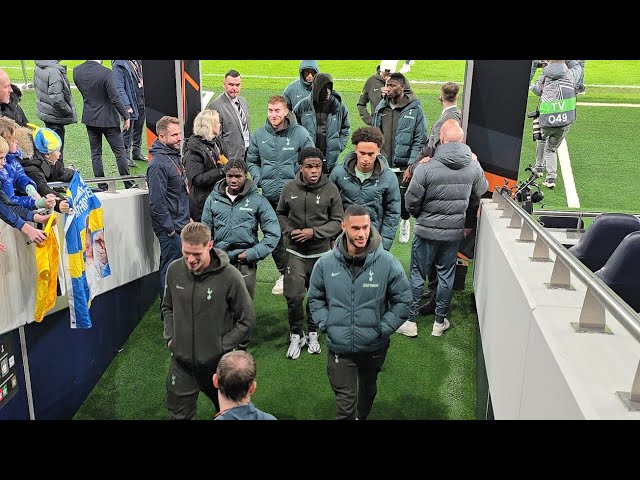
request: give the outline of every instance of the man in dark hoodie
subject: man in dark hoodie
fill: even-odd
[[[196,416],[199,391],[205,393],[219,411],[218,392],[211,381],[221,357],[249,340],[251,331],[255,324],[253,304],[240,272],[229,264],[229,258],[223,251],[213,248],[210,229],[200,222],[193,222],[182,229],[182,258],[173,261],[167,270],[167,286],[162,303],[164,322],[164,338],[171,352],[171,361],[166,383],[167,393],[165,401],[172,419],[188,420]]]
[[[231,263],[242,273],[251,298],[254,298],[256,282],[257,262],[264,259],[274,250],[280,239],[280,228],[276,214],[266,198],[260,195],[253,181],[247,178],[247,164],[241,160],[231,160],[224,167],[225,178],[217,182],[205,203],[201,221],[209,226],[213,233],[214,245],[228,254]],[[260,242],[258,235],[258,226],[263,233],[263,238]]]
[[[239,350],[226,353],[219,362],[216,372],[213,377],[213,384],[218,390],[220,411],[214,420],[278,420],[274,416],[260,410],[251,402],[251,397],[257,388],[256,375],[256,365],[252,355],[245,351]]]
[[[262,189],[262,194],[270,203],[275,211],[282,189],[287,182],[294,179],[299,169],[298,154],[304,147],[314,147],[313,140],[307,130],[297,123],[295,115],[287,109],[285,97],[278,95],[274,95],[268,99],[268,114],[264,126],[254,130],[247,153],[247,161],[249,172],[255,184]],[[286,265],[286,253],[282,237],[272,254],[280,275],[272,290],[272,294],[278,295],[283,293],[284,272]]]
[[[299,79],[293,80],[285,89],[283,95],[286,100],[286,103],[289,110],[292,111],[299,101],[308,96],[312,89],[312,83],[314,78],[319,72],[318,62],[315,60],[301,60],[299,68]]]
[[[170,263],[182,255],[180,232],[189,222],[189,212],[188,185],[180,154],[181,131],[179,121],[176,117],[164,116],[156,124],[157,137],[150,149],[153,158],[147,170],[147,180],[151,210],[151,220],[154,231],[159,240],[161,252],[160,261],[160,294],[162,298],[165,287],[165,277],[167,269]]]
[[[426,119],[419,100],[411,90],[406,88],[406,80],[403,74],[394,73],[389,76],[386,86],[382,88],[383,99],[375,109],[373,126],[380,128],[384,135],[385,140],[381,150],[382,155],[386,158],[391,169],[395,173],[400,187],[401,199],[401,218],[399,243],[408,243],[410,236],[410,215],[405,206],[404,197],[408,183],[403,181],[404,172],[409,165],[413,163],[426,142]]]
[[[432,329],[432,336],[440,336],[450,325],[447,315],[453,290],[457,254],[460,242],[464,235],[466,213],[471,193],[478,198],[488,189],[488,182],[478,161],[472,158],[472,153],[469,147],[463,143],[463,130],[456,119],[450,119],[443,123],[440,133],[440,144],[429,161],[418,165],[415,170],[406,194],[406,206],[415,219],[415,232],[411,252],[411,276],[410,281],[413,300],[410,319],[398,329],[398,333],[412,337],[417,336],[416,319],[426,277],[431,267],[435,263],[438,281],[436,296],[435,318]]]
[[[29,122],[27,118],[19,104],[22,96],[21,90],[15,85],[11,83],[8,75],[4,70],[0,69],[0,116],[11,118],[19,125],[24,127]]]
[[[293,111],[299,124],[306,128],[315,142],[315,146],[325,155],[326,161],[323,166],[324,173],[330,173],[337,163],[340,154],[346,146],[350,130],[348,110],[344,105],[339,94],[333,90],[333,82],[330,74],[320,73],[314,77],[312,85],[312,93],[299,102]]]
[[[346,209],[341,226],[343,232],[337,239],[333,250],[319,259],[311,275],[308,299],[313,317],[320,330],[326,334],[328,352],[327,369],[329,380],[336,397],[337,419],[350,420],[358,419],[365,420],[370,413],[377,391],[377,377],[384,363],[392,334],[408,318],[411,304],[408,279],[400,262],[382,247],[382,239],[371,223],[368,210],[362,206],[353,204]]]
[[[313,147],[303,149],[298,156],[300,171],[295,179],[286,184],[282,191],[276,210],[288,254],[284,282],[284,295],[287,299],[290,330],[290,343],[287,353],[287,358],[295,359],[299,358],[301,348],[308,343],[308,353],[313,354],[321,353],[317,330],[307,303],[307,313],[308,339],[303,332],[304,315],[303,302],[313,268],[318,258],[330,250],[330,241],[340,230],[343,208],[338,189],[322,172],[324,157],[319,149]]]
[[[368,208],[372,225],[380,232],[384,249],[389,251],[394,240],[400,218],[400,192],[396,177],[390,170],[380,153],[380,148],[384,141],[383,133],[377,128],[373,127],[363,127],[356,130],[352,135],[351,140],[355,150],[346,156],[343,163],[335,167],[331,173],[330,179],[338,188],[341,194],[342,203],[345,208],[353,204],[358,204]]]

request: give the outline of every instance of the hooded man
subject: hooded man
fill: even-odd
[[[331,75],[324,73],[318,73],[313,80],[311,94],[301,100],[293,110],[299,124],[306,128],[315,142],[315,146],[322,152],[326,159],[323,169],[324,173],[329,173],[337,163],[340,154],[345,148],[350,131],[348,111],[342,102],[340,95],[333,90],[333,81]]]
[[[316,74],[320,72],[317,60],[301,60],[299,68],[299,76],[300,78],[293,81],[285,88],[283,95],[286,100],[287,107],[290,111],[304,98],[311,92],[313,80]]]

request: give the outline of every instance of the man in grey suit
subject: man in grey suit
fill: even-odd
[[[218,111],[220,118],[221,128],[220,139],[227,152],[229,160],[245,160],[245,156],[250,140],[250,134],[249,111],[247,102],[245,98],[240,96],[241,88],[241,78],[239,73],[235,70],[230,70],[225,76],[223,85],[225,90],[210,104],[209,108]]]
[[[86,125],[89,138],[93,171],[95,177],[105,177],[102,160],[102,136],[104,135],[112,150],[116,159],[119,175],[130,175],[123,138],[120,128],[120,116],[124,119],[123,129],[128,130],[130,123],[130,115],[120,99],[115,84],[112,71],[102,65],[102,60],[89,60],[73,68],[73,79],[83,98],[83,106],[82,123]],[[125,187],[130,188],[136,186],[133,181],[124,181]],[[99,184],[100,188],[107,190],[107,184]]]

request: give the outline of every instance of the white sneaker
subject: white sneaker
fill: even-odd
[[[304,334],[301,336],[297,334],[290,334],[290,344],[286,356],[287,358],[296,359],[300,356],[301,348],[306,345],[307,342]]]
[[[308,353],[313,354],[317,354],[321,353],[321,347],[318,340],[318,333],[316,332],[309,332],[308,337]]]
[[[434,320],[434,322],[432,332],[432,336],[434,336],[438,337],[442,335],[444,331],[448,329],[450,326],[450,322],[445,318],[443,323],[439,323]]]
[[[272,294],[277,295],[282,295],[283,293],[283,285],[284,277],[282,274],[275,283],[273,288],[272,289]]]
[[[400,223],[400,231],[399,242],[404,244],[409,242],[410,234],[410,220],[406,220],[402,219]]]
[[[409,337],[417,337],[418,335],[417,325],[415,322],[407,321],[401,325],[395,332]]]

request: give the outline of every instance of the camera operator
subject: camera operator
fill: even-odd
[[[576,104],[575,87],[582,68],[576,60],[568,60],[565,65],[565,60],[549,60],[547,65],[543,70],[536,83],[532,88],[533,93],[541,97],[539,108],[540,115],[538,120],[542,129],[542,139],[537,141],[536,158],[536,168],[541,174],[546,166],[547,176],[543,185],[549,188],[554,188],[557,174],[557,148],[565,137],[576,116],[575,108]]]

